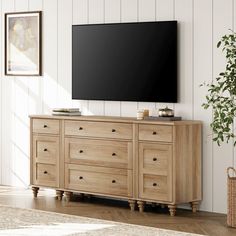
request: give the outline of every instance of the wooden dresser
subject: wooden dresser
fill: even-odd
[[[72,193],[91,194],[128,200],[132,211],[137,203],[139,210],[143,212],[145,202],[168,205],[171,216],[175,215],[177,204],[190,203],[194,213],[197,209],[197,205],[202,198],[201,187],[201,122],[195,121],[170,121],[166,122],[138,120],[130,118],[92,116],[82,116],[74,117],[36,115],[30,116],[31,138],[31,175],[30,179],[35,198],[40,187],[55,188],[59,201],[65,193],[65,200],[69,201]]]

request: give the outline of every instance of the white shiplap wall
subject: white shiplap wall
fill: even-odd
[[[29,180],[29,123],[28,114],[35,114],[48,113],[52,107],[62,107],[66,106],[80,107],[84,114],[127,116],[135,116],[137,108],[146,108],[153,109],[161,107],[166,104],[135,102],[85,101],[71,101],[71,24],[80,24],[115,22],[169,20],[176,19],[179,23],[179,91],[180,95],[178,104],[167,104],[174,109],[176,114],[188,119],[203,120],[203,201],[200,208],[207,211],[226,212],[226,167],[235,164],[233,144],[223,145],[219,148],[211,140],[209,125],[213,116],[210,110],[206,111],[201,108],[207,90],[198,86],[205,81],[210,82],[224,67],[224,58],[221,52],[215,46],[221,35],[228,32],[229,28],[234,28],[236,24],[236,4],[234,0],[0,0],[0,15],[1,19],[0,30],[0,78],[0,131],[1,135],[0,150],[0,183],[6,185],[28,186]],[[40,77],[4,77],[4,12],[31,11],[33,10],[43,10],[43,67],[44,75]]]

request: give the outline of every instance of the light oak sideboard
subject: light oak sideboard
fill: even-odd
[[[131,210],[135,210],[136,203],[141,213],[144,209],[146,203],[154,203],[168,205],[171,216],[175,215],[177,204],[190,203],[194,213],[197,209],[198,204],[202,198],[201,175],[201,122],[195,121],[157,121],[137,120],[133,118],[127,118],[100,116],[81,116],[75,117],[59,116],[33,115],[30,118],[31,142],[31,163],[30,180],[35,198],[40,187],[54,188],[60,201],[64,194],[66,201],[70,201],[70,197],[74,193],[88,194],[128,200]]]

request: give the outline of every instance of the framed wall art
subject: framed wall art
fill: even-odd
[[[5,14],[5,75],[20,76],[38,76],[42,75],[42,14],[41,10],[36,12],[30,12],[8,13]]]

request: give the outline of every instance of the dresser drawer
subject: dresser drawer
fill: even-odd
[[[33,119],[33,132],[35,133],[52,134],[59,134],[59,120],[47,119]]]
[[[98,122],[78,121],[65,121],[65,134],[68,135],[78,136],[93,137],[111,138],[120,139],[132,139],[132,125],[130,124],[119,123],[103,122]]]
[[[86,165],[92,165],[108,167],[123,168],[132,168],[132,142],[120,141],[96,140],[89,139],[85,139],[65,138],[65,152],[66,162],[71,163]]]
[[[173,138],[171,137],[173,136],[172,131],[172,126],[162,125],[139,125],[139,140],[155,141],[166,142],[172,142]]]
[[[39,163],[35,163],[33,173],[34,173],[33,184],[38,185],[40,185],[50,187],[58,187],[57,170],[56,165],[50,164]]]
[[[172,145],[164,144],[159,144],[147,143],[143,142],[145,143],[139,143],[139,164],[140,172],[147,173],[162,175],[167,175],[171,173],[172,171]]]
[[[54,137],[35,135],[33,137],[33,157],[35,162],[47,163],[56,164],[57,161],[59,157],[59,147],[60,149],[59,142],[59,137]]]
[[[71,164],[65,164],[65,186],[66,188],[84,192],[89,192],[106,194],[111,195],[132,196],[132,170],[128,170],[111,168],[88,166],[82,166]]]
[[[143,174],[145,175],[140,175],[140,198],[148,199],[150,200],[154,200],[159,201],[157,200],[164,201],[172,201],[171,181],[169,177],[167,176],[152,175],[148,174]]]

